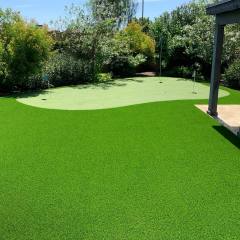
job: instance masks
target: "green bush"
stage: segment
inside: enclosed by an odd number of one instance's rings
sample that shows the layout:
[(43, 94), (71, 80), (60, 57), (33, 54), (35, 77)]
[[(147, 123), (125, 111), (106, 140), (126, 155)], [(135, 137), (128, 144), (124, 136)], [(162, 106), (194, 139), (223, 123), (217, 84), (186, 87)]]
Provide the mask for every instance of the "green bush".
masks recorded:
[(146, 61), (146, 59), (143, 55), (139, 54), (136, 56), (115, 56), (115, 57), (111, 59), (111, 62), (109, 66), (109, 70), (114, 74), (112, 75), (122, 77), (133, 76), (136, 72), (136, 70), (138, 66)]
[(139, 66), (144, 63), (149, 64), (153, 63), (155, 52), (155, 41), (143, 32), (142, 31), (142, 27), (135, 22), (131, 22), (125, 29), (121, 31), (116, 34), (113, 40), (112, 54), (110, 58), (108, 66), (108, 70), (112, 72), (116, 76), (122, 76), (122, 77), (134, 75)]
[(23, 89), (27, 87), (29, 83), (29, 78), (34, 74), (38, 74), (45, 60), (47, 60), (49, 56), (51, 48), (52, 43), (52, 39), (48, 35), (47, 29), (38, 27), (34, 24), (25, 22), (19, 15), (8, 10), (5, 12), (0, 10), (0, 30), (1, 28), (0, 41), (0, 88), (9, 90), (18, 89)]
[[(98, 74), (104, 71), (104, 67), (108, 62), (112, 52), (111, 49), (113, 37), (116, 31), (116, 23), (114, 19), (109, 18), (110, 9), (103, 4), (105, 3), (101, 1), (96, 6), (93, 10), (83, 6), (72, 5), (70, 8), (66, 8), (67, 12), (66, 18), (61, 18), (55, 23), (62, 29), (67, 29), (64, 31), (60, 31), (60, 38), (58, 43), (56, 46), (60, 47), (60, 52), (64, 53), (64, 58), (68, 59), (66, 63), (65, 59), (64, 59), (66, 66), (61, 66), (66, 69), (66, 77), (62, 69), (56, 69), (59, 74), (65, 78), (73, 78), (78, 82), (94, 82), (98, 81)], [(73, 66), (71, 67), (70, 62)], [(66, 81), (66, 79), (61, 80)]]
[[(162, 42), (163, 49), (162, 50), (162, 60), (167, 63), (166, 70), (172, 70), (172, 68), (178, 66), (179, 64), (188, 66), (195, 62), (199, 62), (201, 65), (200, 74), (204, 76), (206, 80), (210, 79), (212, 59), (213, 45), (211, 39), (213, 39), (214, 19), (212, 16), (206, 14), (206, 4), (210, 2), (217, 2), (219, 1), (197, 0), (198, 1), (192, 0), (177, 7), (169, 12), (165, 12), (155, 19), (150, 26), (150, 33), (157, 43), (157, 49), (156, 53), (160, 53), (160, 42)], [(225, 33), (224, 49), (223, 53), (222, 60), (224, 66), (229, 65), (229, 60), (237, 58), (239, 54), (240, 38), (240, 24), (233, 24), (225, 27)]]
[(193, 72), (194, 71), (192, 67), (182, 66), (176, 66), (178, 67), (173, 67), (171, 70), (167, 71), (166, 70), (166, 75), (173, 77), (188, 78), (192, 78)]
[(193, 69), (191, 67), (181, 66), (180, 67), (176, 67), (176, 73), (178, 77), (189, 78), (191, 78), (193, 74)]
[(54, 53), (46, 63), (43, 69), (40, 77), (43, 79), (43, 85), (45, 85), (44, 80), (45, 77), (50, 85), (57, 86), (74, 85), (83, 83), (90, 82), (94, 79), (92, 75), (93, 75), (91, 67), (88, 61), (83, 61), (83, 59), (78, 59), (74, 57), (71, 55), (64, 53), (60, 53), (56, 52), (58, 53)]
[(236, 88), (240, 88), (240, 60), (238, 59), (239, 60), (235, 60), (228, 68), (225, 73), (225, 79), (227, 83), (230, 87)]
[(108, 82), (112, 80), (112, 75), (109, 73), (102, 73), (98, 74), (97, 78), (98, 82)]
[(153, 59), (155, 54), (155, 50), (156, 44), (154, 39), (153, 39), (145, 33), (143, 32), (142, 27), (141, 25), (136, 22), (132, 21), (134, 22), (129, 23), (127, 27), (121, 32), (116, 36), (120, 38), (126, 38), (130, 46), (131, 51), (135, 54), (141, 54), (149, 58), (149, 59)]
[(30, 88), (45, 88), (48, 86), (56, 86), (54, 87), (61, 86), (74, 85), (92, 82), (94, 81), (101, 82), (106, 82), (112, 80), (112, 75), (109, 73), (102, 73), (98, 74), (96, 78), (93, 76), (92, 69), (88, 61), (83, 62), (83, 59), (78, 59), (69, 54), (55, 52), (46, 63), (41, 73), (42, 74), (35, 75), (32, 79)]

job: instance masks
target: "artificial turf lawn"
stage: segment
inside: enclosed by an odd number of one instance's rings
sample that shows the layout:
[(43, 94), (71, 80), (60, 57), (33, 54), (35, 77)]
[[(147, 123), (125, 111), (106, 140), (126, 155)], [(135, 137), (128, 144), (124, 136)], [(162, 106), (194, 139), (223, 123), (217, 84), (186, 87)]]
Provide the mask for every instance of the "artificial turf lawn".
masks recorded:
[[(153, 102), (176, 100), (199, 99), (208, 99), (209, 95), (209, 87), (200, 83), (196, 83), (193, 89), (193, 81), (179, 78), (159, 77), (137, 77), (139, 78), (123, 79), (118, 79), (109, 82), (98, 84), (92, 84), (49, 89), (38, 93), (21, 95), (18, 99), (19, 102), (29, 105), (44, 108), (70, 110), (86, 110), (105, 109), (139, 104)], [(219, 93), (219, 97), (227, 96), (228, 92), (221, 90)]]
[[(159, 102), (106, 110), (90, 111), (61, 111), (36, 108), (18, 103), (14, 98), (0, 98), (0, 240), (14, 240), (117, 239), (148, 239), (196, 239), (227, 240), (240, 239), (240, 144), (238, 139), (206, 115), (193, 106), (195, 104), (206, 103), (206, 100)], [(221, 103), (240, 103), (240, 92), (227, 89), (232, 94), (220, 100)]]

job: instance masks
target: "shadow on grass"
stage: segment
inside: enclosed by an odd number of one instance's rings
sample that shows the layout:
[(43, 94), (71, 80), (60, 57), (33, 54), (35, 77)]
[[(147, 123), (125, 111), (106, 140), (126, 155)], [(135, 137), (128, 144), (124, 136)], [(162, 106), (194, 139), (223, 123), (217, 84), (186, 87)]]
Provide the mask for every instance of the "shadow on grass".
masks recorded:
[(102, 83), (95, 83), (80, 85), (74, 85), (68, 86), (74, 89), (100, 89), (107, 90), (113, 87), (124, 87), (128, 84), (124, 83), (117, 83), (113, 81), (108, 81), (110, 82)]
[[(133, 82), (138, 83), (142, 83), (145, 81), (144, 80), (137, 78), (124, 78), (120, 79), (114, 79), (111, 81), (99, 83), (88, 83), (75, 85), (61, 86), (55, 88), (63, 88), (82, 89), (100, 89), (107, 90), (112, 88), (113, 87), (123, 87), (127, 86), (128, 83)], [(47, 89), (22, 92), (15, 93), (3, 95), (3, 97), (10, 98), (27, 98), (36, 97), (40, 95), (47, 95), (52, 93), (55, 91), (51, 91), (51, 88)], [(44, 96), (42, 100), (46, 100), (44, 98)]]
[(67, 86), (75, 89), (100, 89), (107, 90), (113, 87), (124, 87), (128, 85), (126, 84), (130, 82), (143, 83), (143, 80), (139, 79), (129, 78), (125, 78), (123, 79), (119, 79), (106, 82), (100, 83), (92, 83), (81, 85), (75, 85)]
[(239, 149), (240, 149), (240, 137), (235, 136), (232, 132), (223, 126), (213, 126), (213, 128), (229, 141)]
[(45, 89), (43, 90), (29, 91), (31, 90), (24, 92), (18, 92), (10, 93), (4, 96), (2, 96), (2, 97), (10, 99), (14, 99), (27, 98), (36, 97), (40, 95), (44, 95), (42, 101), (43, 100), (47, 100), (44, 98), (45, 94), (46, 96), (50, 94), (51, 92), (51, 90), (49, 89)]
[(180, 78), (179, 78), (175, 81), (182, 81), (186, 82), (187, 81), (191, 81), (193, 79)]
[(35, 97), (41, 95), (46, 95), (46, 96), (51, 93), (51, 90), (49, 89), (45, 90), (41, 90), (33, 91), (29, 91), (22, 93), (14, 94), (13, 97), (16, 98), (26, 98)]

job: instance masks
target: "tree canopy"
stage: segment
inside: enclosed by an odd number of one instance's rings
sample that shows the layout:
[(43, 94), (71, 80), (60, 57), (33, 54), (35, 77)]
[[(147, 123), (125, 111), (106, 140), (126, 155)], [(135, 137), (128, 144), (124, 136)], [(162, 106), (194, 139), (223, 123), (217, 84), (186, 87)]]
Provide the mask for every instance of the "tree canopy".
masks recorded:
[[(111, 0), (90, 0), (90, 6), (94, 16), (99, 20), (100, 19), (113, 18), (117, 22), (117, 26), (120, 27), (123, 23), (123, 25), (131, 21), (135, 15), (136, 14), (137, 2), (134, 0), (117, 0), (119, 1)], [(109, 10), (107, 15), (105, 10), (104, 12), (100, 12), (98, 9), (100, 8), (104, 8)]]

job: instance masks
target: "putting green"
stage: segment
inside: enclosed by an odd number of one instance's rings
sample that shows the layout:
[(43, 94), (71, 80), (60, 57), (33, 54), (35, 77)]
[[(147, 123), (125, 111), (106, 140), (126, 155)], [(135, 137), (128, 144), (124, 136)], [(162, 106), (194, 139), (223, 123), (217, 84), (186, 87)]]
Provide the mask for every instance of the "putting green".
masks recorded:
[[(209, 95), (209, 87), (199, 83), (196, 83), (194, 94), (193, 81), (178, 78), (154, 77), (145, 78), (139, 77), (137, 78), (132, 78), (117, 80), (111, 82), (99, 84), (79, 85), (79, 86), (56, 88), (43, 91), (39, 93), (26, 94), (17, 98), (18, 101), (24, 104), (42, 108), (69, 110), (86, 110), (105, 109), (152, 102), (163, 101), (194, 99), (207, 99)], [(229, 95), (228, 92), (221, 90), (219, 96), (222, 97)]]

